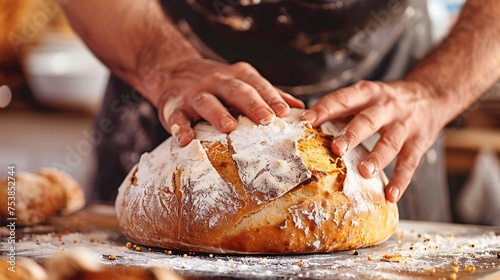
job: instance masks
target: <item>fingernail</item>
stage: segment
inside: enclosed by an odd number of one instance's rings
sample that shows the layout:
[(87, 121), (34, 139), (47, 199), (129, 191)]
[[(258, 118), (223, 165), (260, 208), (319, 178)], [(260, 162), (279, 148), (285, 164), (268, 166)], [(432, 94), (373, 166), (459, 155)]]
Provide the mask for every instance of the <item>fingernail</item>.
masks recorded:
[(179, 146), (180, 146), (181, 140), (182, 140), (180, 135), (178, 134), (176, 135), (174, 135), (175, 144)]
[(345, 154), (347, 151), (348, 147), (348, 143), (343, 139), (338, 139), (333, 141), (333, 144), (339, 152), (339, 153), (341, 156)]
[(274, 113), (267, 109), (263, 109), (265, 108), (258, 110), (257, 114), (256, 114), (259, 119), (259, 123), (263, 125), (267, 125), (273, 122), (275, 118), (275, 117)]
[(220, 123), (219, 123), (222, 129), (226, 129), (232, 127), (234, 123), (234, 120), (231, 118), (227, 116), (222, 116)]
[(399, 188), (395, 187), (392, 187), (390, 191), (390, 193), (393, 198), (394, 202), (397, 202), (399, 199), (399, 195), (400, 193)]
[(302, 114), (302, 118), (311, 122), (312, 123), (314, 123), (317, 118), (317, 114), (313, 111), (310, 111), (308, 110), (303, 113)]
[(286, 115), (287, 111), (288, 111), (289, 107), (282, 103), (277, 103), (273, 108), (276, 115), (281, 117), (282, 116)]
[(173, 124), (170, 129), (172, 135), (174, 135), (174, 136), (178, 134), (180, 130), (180, 126), (177, 124)]
[(376, 170), (376, 168), (374, 162), (371, 160), (367, 160), (360, 163), (362, 164), (360, 165), (364, 166), (365, 169), (368, 176), (369, 175), (371, 177), (373, 176)]

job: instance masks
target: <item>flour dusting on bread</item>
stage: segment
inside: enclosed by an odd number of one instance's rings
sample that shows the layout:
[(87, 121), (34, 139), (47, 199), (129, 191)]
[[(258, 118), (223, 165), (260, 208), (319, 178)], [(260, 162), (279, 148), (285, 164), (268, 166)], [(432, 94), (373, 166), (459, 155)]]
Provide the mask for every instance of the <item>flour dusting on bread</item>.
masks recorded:
[(383, 192), (384, 184), (381, 177), (368, 180), (361, 177), (357, 169), (358, 161), (368, 152), (361, 147), (356, 148), (343, 158), (336, 157), (330, 149), (331, 140), (339, 131), (339, 127), (332, 125), (324, 125), (320, 128), (312, 128), (308, 122), (301, 120), (301, 110), (292, 109), (287, 118), (276, 118), (274, 122), (266, 126), (255, 124), (245, 117), (239, 116), (237, 128), (229, 134), (221, 133), (207, 123), (200, 123), (194, 127), (196, 139), (185, 147), (178, 147), (170, 137), (153, 151), (144, 154), (122, 184), (116, 202), (117, 215), (123, 233), (132, 241), (151, 246), (196, 251), (227, 253), (278, 253), (283, 254), (298, 253), (327, 252), (367, 246), (383, 241), (395, 230), (398, 218), (396, 205), (386, 201)]
[(234, 151), (233, 158), (237, 166), (239, 174), (247, 191), (256, 202), (258, 204), (263, 204), (282, 196), (284, 194), (311, 177), (311, 173), (298, 154), (297, 147), (297, 140), (302, 132), (305, 130), (305, 123), (298, 121), (288, 123), (281, 119), (277, 118), (272, 125), (265, 126), (261, 125), (256, 125), (247, 118), (240, 116), (238, 120), (238, 125), (236, 129), (229, 134), (230, 143)]

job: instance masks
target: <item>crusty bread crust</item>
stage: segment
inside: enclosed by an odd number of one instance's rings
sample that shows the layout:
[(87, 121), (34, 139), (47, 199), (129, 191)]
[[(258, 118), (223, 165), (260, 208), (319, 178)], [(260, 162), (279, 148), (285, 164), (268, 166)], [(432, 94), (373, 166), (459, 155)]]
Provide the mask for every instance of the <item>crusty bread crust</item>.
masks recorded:
[[(122, 231), (130, 240), (144, 245), (192, 251), (223, 253), (243, 253), (290, 254), (337, 251), (368, 246), (384, 241), (395, 231), (398, 219), (397, 205), (387, 202), (384, 195), (384, 176), (368, 180), (361, 177), (357, 170), (358, 161), (368, 152), (359, 146), (343, 158), (336, 157), (329, 149), (333, 127), (328, 125), (316, 130), (303, 121), (300, 134), (295, 140), (295, 150), (289, 151), (298, 155), (308, 170), (308, 178), (278, 196), (252, 191), (258, 187), (243, 183), (240, 167), (235, 162), (232, 142), (216, 136), (193, 141), (190, 145), (197, 141), (202, 148), (190, 156), (201, 160), (205, 158), (212, 168), (208, 172), (215, 173), (224, 186), (203, 185), (206, 189), (201, 191), (195, 179), (184, 174), (196, 174), (197, 164), (181, 164), (185, 159), (170, 138), (151, 153), (143, 155), (139, 164), (132, 169), (120, 188), (116, 203), (116, 209)], [(207, 198), (214, 205), (208, 210), (203, 207)], [(295, 119), (287, 119), (287, 124), (297, 121), (299, 114), (294, 112)], [(273, 176), (285, 176), (276, 171)], [(255, 158), (264, 156), (255, 153)], [(283, 170), (290, 173), (295, 170)]]
[[(23, 226), (38, 224), (46, 221), (58, 213), (65, 215), (73, 213), (84, 207), (85, 203), (85, 196), (82, 188), (72, 176), (61, 170), (53, 168), (46, 168), (38, 171), (38, 173), (22, 172), (18, 172), (15, 177), (15, 181), (9, 181), (15, 183), (15, 205), (12, 205), (16, 211), (15, 212), (16, 224)], [(0, 199), (1, 205), (7, 205), (8, 199), (8, 178), (2, 178), (0, 181)], [(7, 206), (0, 209), (0, 223), (7, 223), (10, 217)]]

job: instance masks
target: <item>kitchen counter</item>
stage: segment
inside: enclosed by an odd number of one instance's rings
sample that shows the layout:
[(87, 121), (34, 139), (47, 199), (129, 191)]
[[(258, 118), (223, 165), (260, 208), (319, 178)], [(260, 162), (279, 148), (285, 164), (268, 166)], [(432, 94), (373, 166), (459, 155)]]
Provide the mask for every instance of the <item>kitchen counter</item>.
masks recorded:
[[(78, 213), (64, 217), (56, 217), (46, 224), (16, 230), (16, 237), (20, 239), (16, 244), (16, 257), (27, 257), (43, 264), (44, 260), (65, 251), (86, 250), (96, 261), (105, 265), (120, 266), (136, 266), (144, 268), (162, 267), (169, 268), (190, 279), (213, 278), (222, 279), (261, 278), (294, 279), (298, 278), (315, 279), (344, 279), (348, 278), (361, 279), (445, 279), (452, 276), (454, 265), (458, 279), (500, 279), (500, 258), (496, 257), (500, 250), (500, 228), (452, 224), (409, 221), (400, 221), (397, 231), (385, 242), (376, 246), (357, 250), (333, 253), (302, 255), (249, 255), (245, 256), (180, 252), (169, 252), (163, 249), (140, 246), (140, 252), (126, 246), (127, 240), (120, 232), (112, 205), (91, 205)], [(2, 241), (0, 248), (5, 250), (8, 246), (5, 240), (9, 232), (3, 226), (0, 231)], [(109, 260), (108, 255), (116, 255), (116, 260)], [(381, 260), (390, 258), (393, 262)]]

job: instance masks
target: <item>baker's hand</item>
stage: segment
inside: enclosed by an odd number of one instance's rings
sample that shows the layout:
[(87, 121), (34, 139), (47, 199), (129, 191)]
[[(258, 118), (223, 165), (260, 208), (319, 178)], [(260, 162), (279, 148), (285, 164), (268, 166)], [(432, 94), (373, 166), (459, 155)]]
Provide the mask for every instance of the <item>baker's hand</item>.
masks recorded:
[(158, 110), (161, 123), (175, 138), (179, 145), (186, 146), (194, 137), (194, 132), (191, 126), (192, 122), (202, 118), (214, 125), (219, 131), (227, 133), (235, 129), (237, 122), (229, 112), (227, 108), (233, 108), (250, 118), (254, 123), (266, 125), (272, 122), (276, 116), (283, 117), (287, 116), (291, 107), (304, 108), (304, 103), (274, 87), (251, 66), (247, 63), (241, 62), (230, 65), (204, 59), (195, 59), (180, 63), (170, 71), (165, 79), (163, 91), (158, 102)]
[(348, 116), (354, 116), (341, 134), (332, 141), (331, 148), (334, 153), (339, 156), (345, 154), (372, 135), (379, 131), (380, 138), (374, 148), (358, 167), (361, 174), (366, 178), (374, 177), (397, 156), (397, 160), (393, 176), (385, 190), (388, 201), (397, 202), (407, 187), (423, 155), (430, 147), (437, 137), (439, 132), (445, 125), (445, 116), (446, 101), (420, 83), (413, 81), (397, 81), (388, 83), (365, 81), (360, 81), (352, 86), (335, 91), (325, 96), (304, 113), (303, 117), (312, 122), (313, 126), (317, 126), (326, 121)]

